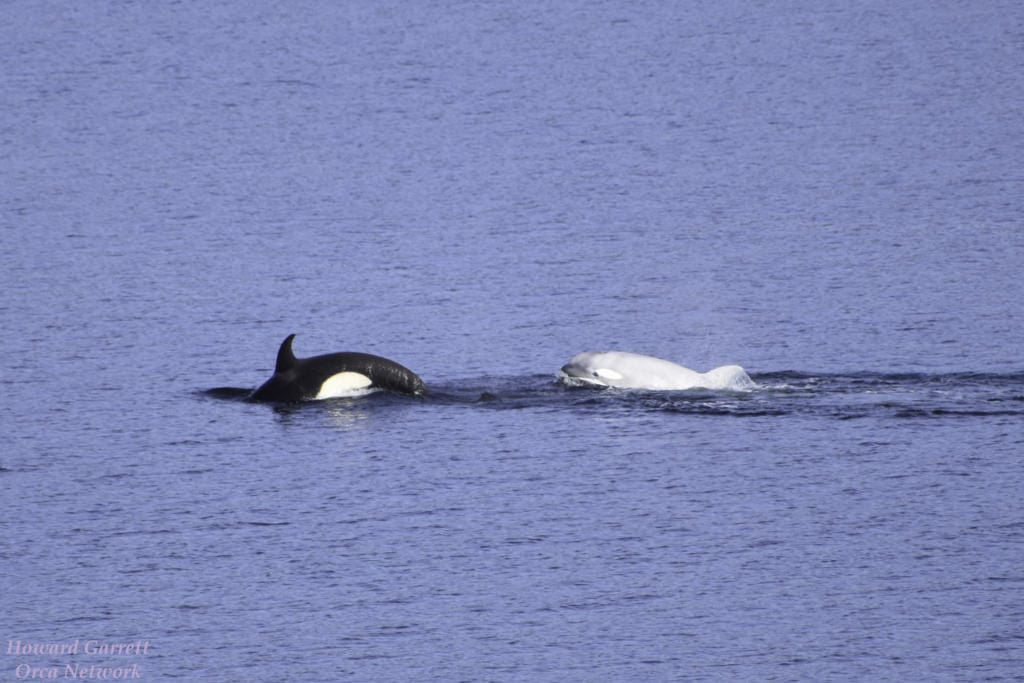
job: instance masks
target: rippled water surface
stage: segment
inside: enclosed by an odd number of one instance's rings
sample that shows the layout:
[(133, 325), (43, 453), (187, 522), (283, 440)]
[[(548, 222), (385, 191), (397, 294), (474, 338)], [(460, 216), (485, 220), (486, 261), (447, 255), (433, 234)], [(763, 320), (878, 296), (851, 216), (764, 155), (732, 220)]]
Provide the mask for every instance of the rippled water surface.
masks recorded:
[[(439, 3), (306, 4), (5, 3), (0, 9), (1, 405), (7, 445), (0, 454), (0, 681), (73, 666), (137, 669), (143, 680), (262, 681), (303, 680), (1021, 680), (1024, 669), (1024, 513), (1024, 361), (1024, 201), (1024, 12), (1016, 3), (803, 3), (758, 7), (744, 3)], [(381, 393), (298, 405), (256, 405), (242, 399), (272, 373), (278, 344), (292, 332), (299, 357), (346, 350), (381, 354), (417, 371), (430, 388), (422, 398)], [(750, 391), (657, 392), (563, 387), (555, 373), (577, 352), (608, 349), (655, 355), (698, 370), (740, 363), (758, 385)], [(79, 642), (76, 654), (31, 651), (31, 645)], [(98, 645), (138, 642), (149, 647), (126, 655)]]

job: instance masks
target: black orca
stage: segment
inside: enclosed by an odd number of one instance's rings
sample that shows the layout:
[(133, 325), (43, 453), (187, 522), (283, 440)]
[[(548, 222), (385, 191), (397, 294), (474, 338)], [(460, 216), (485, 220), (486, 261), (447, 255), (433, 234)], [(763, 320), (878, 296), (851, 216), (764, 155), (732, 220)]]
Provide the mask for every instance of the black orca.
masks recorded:
[(353, 352), (334, 353), (299, 359), (293, 354), (292, 343), (295, 335), (291, 334), (283, 341), (278, 352), (274, 374), (248, 396), (248, 401), (265, 402), (293, 402), (322, 399), (351, 394), (357, 390), (379, 388), (412, 395), (419, 395), (425, 393), (425, 385), (419, 376), (403, 366), (390, 360), (370, 354)]

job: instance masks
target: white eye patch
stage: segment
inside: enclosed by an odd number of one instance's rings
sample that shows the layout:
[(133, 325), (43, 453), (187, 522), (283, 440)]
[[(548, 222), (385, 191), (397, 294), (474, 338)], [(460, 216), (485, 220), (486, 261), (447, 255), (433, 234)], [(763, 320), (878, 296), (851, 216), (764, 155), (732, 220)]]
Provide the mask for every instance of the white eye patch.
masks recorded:
[(604, 368), (598, 368), (593, 371), (593, 375), (604, 379), (619, 380), (623, 378), (623, 375), (613, 370)]
[(349, 395), (357, 391), (368, 388), (372, 385), (372, 380), (368, 377), (360, 373), (354, 372), (341, 372), (330, 377), (325, 380), (315, 398), (318, 400)]

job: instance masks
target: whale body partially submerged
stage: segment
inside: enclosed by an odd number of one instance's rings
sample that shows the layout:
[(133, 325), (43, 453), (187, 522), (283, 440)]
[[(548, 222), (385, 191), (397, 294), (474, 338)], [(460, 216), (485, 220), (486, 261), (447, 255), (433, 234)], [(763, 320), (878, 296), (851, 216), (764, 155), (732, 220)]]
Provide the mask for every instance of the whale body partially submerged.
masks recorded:
[(419, 396), (425, 392), (425, 386), (420, 377), (407, 368), (391, 360), (370, 354), (353, 352), (332, 353), (301, 359), (296, 357), (291, 349), (295, 334), (290, 334), (279, 347), (274, 374), (268, 380), (249, 395), (246, 400), (260, 402), (296, 402), (356, 395), (375, 389), (382, 389)]
[(740, 391), (749, 390), (756, 386), (744, 369), (737, 365), (726, 365), (702, 373), (656, 357), (620, 351), (586, 352), (575, 355), (559, 372), (559, 380), (571, 386), (588, 386), (656, 390), (674, 390), (703, 389)]

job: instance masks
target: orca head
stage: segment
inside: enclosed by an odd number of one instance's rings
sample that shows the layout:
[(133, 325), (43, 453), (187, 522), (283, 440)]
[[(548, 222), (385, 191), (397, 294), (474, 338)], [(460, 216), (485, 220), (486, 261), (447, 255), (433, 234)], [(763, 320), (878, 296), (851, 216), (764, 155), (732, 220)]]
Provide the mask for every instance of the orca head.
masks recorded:
[(604, 368), (597, 367), (590, 362), (592, 354), (578, 354), (569, 363), (562, 366), (560, 375), (571, 384), (579, 384), (607, 386), (607, 379), (616, 379), (621, 377), (618, 373)]

